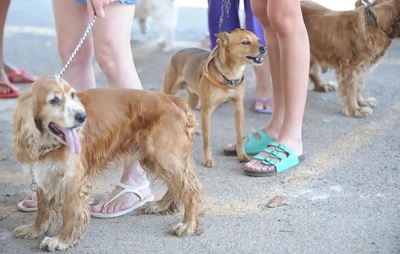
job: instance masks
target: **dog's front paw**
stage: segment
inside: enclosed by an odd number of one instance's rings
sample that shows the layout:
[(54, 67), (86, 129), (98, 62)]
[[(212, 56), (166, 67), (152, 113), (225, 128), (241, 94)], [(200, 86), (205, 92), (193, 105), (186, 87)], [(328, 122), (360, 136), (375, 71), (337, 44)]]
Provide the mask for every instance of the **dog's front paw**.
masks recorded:
[(315, 85), (314, 87), (314, 91), (323, 92), (329, 92), (337, 90), (338, 85), (334, 82), (330, 81), (329, 82), (324, 84), (324, 83), (320, 85)]
[(181, 237), (186, 236), (198, 235), (202, 234), (203, 231), (200, 225), (194, 225), (190, 226), (184, 223), (179, 223), (171, 229), (171, 232), (176, 235)]
[(324, 84), (325, 92), (329, 92), (337, 90), (338, 85), (336, 85), (338, 84), (332, 81), (327, 82), (329, 83)]
[(166, 46), (162, 47), (161, 51), (164, 53), (171, 53), (172, 51), (172, 47), (170, 46)]
[(144, 213), (149, 214), (154, 214), (171, 215), (180, 212), (180, 207), (179, 203), (173, 202), (170, 203), (170, 204), (163, 206), (160, 203), (160, 201), (156, 202), (150, 202), (144, 205), (143, 209)]
[(250, 160), (251, 158), (251, 157), (244, 153), (245, 154), (238, 154), (239, 161), (242, 162), (246, 162)]
[(358, 109), (354, 110), (347, 110), (345, 111), (345, 115), (352, 117), (361, 118), (368, 116), (372, 114), (373, 110), (371, 107), (367, 106), (368, 107), (359, 107)]
[(163, 40), (159, 40), (158, 45), (159, 49), (164, 53), (168, 53), (172, 52), (172, 46), (171, 44), (166, 42)]
[(377, 103), (375, 98), (371, 97), (366, 99), (365, 99), (361, 101), (358, 101), (358, 105), (361, 107), (368, 107), (373, 108), (375, 107)]
[(212, 158), (204, 158), (203, 160), (203, 164), (205, 167), (209, 167), (210, 168), (213, 166), (213, 162), (214, 163)]
[(14, 231), (14, 236), (20, 238), (28, 239), (32, 239), (37, 238), (42, 236), (44, 232), (41, 230), (37, 228), (32, 225), (22, 225), (24, 226), (17, 227)]
[(40, 244), (40, 248), (48, 251), (63, 250), (61, 251), (68, 249), (68, 248), (73, 246), (73, 243), (67, 244), (69, 243), (63, 243), (58, 237), (54, 236), (55, 237), (45, 237)]

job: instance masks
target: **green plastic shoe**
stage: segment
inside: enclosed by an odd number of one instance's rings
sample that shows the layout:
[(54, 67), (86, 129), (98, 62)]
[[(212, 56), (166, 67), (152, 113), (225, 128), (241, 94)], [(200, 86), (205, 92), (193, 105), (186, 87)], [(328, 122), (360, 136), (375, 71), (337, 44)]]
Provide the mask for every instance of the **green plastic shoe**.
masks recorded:
[(263, 177), (266, 176), (271, 176), (297, 166), (301, 162), (305, 159), (304, 153), (298, 157), (294, 153), (291, 149), (283, 145), (273, 141), (269, 143), (268, 147), (272, 146), (275, 147), (275, 150), (271, 150), (268, 148), (263, 149), (262, 151), (269, 154), (268, 158), (258, 154), (252, 158), (261, 161), (265, 165), (272, 166), (276, 169), (272, 170), (268, 170), (264, 171), (256, 170), (249, 169), (245, 167), (244, 170), (244, 174), (251, 176)]
[[(255, 155), (262, 151), (263, 151), (264, 147), (265, 149), (269, 143), (273, 141), (273, 139), (266, 134), (262, 129), (260, 129), (256, 131), (260, 137), (260, 138), (255, 137), (253, 132), (247, 135), (248, 141), (244, 143), (244, 149), (247, 155)], [(229, 150), (225, 148), (223, 151), (225, 156), (236, 156), (237, 154), (236, 150)]]

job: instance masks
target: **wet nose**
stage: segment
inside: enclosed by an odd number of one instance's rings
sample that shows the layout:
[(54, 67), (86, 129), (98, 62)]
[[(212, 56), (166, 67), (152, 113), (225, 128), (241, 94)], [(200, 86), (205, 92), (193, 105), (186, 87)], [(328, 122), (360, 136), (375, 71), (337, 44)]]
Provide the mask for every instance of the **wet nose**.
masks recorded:
[(78, 112), (80, 113), (76, 113), (75, 118), (76, 121), (81, 124), (84, 123), (85, 120), (87, 116), (85, 112)]
[(267, 47), (265, 46), (260, 46), (259, 51), (260, 49), (261, 54), (266, 54), (267, 50)]

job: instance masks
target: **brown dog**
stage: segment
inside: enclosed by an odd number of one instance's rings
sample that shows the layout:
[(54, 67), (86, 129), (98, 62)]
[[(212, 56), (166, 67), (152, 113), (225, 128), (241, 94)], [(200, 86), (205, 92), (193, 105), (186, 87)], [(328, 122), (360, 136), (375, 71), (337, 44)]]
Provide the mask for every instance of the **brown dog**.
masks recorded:
[(210, 117), (216, 106), (224, 101), (229, 100), (233, 103), (235, 110), (235, 121), (237, 144), (237, 152), (238, 156), (241, 161), (246, 161), (251, 158), (245, 153), (243, 145), (243, 138), (244, 110), (243, 103), (245, 87), (244, 86), (244, 74), (245, 66), (250, 63), (257, 66), (263, 64), (263, 59), (261, 56), (266, 54), (266, 47), (259, 44), (259, 38), (253, 33), (249, 31), (241, 29), (236, 29), (233, 31), (216, 34), (218, 40), (217, 45), (211, 53), (202, 49), (192, 48), (184, 49), (174, 54), (164, 77), (164, 92), (168, 94), (174, 94), (180, 89), (186, 89), (188, 92), (188, 101), (189, 105), (193, 110), (200, 98), (201, 108), (201, 122), (203, 138), (203, 164), (208, 167), (212, 167), (213, 163), (210, 141)]
[(64, 250), (74, 245), (83, 234), (90, 217), (90, 211), (88, 200), (91, 187), (91, 179), (116, 164), (128, 165), (138, 160), (146, 172), (166, 182), (168, 190), (161, 200), (146, 204), (145, 212), (168, 214), (177, 212), (183, 203), (185, 211), (183, 222), (172, 228), (175, 234), (181, 236), (201, 233), (199, 214), (202, 187), (195, 174), (192, 156), (192, 146), (195, 135), (195, 118), (185, 101), (181, 98), (160, 93), (131, 89), (94, 89), (76, 93), (66, 81), (52, 77), (42, 77), (32, 84), (31, 88), (18, 98), (16, 112), (14, 118), (14, 132), (13, 147), (17, 160), (29, 166), (37, 184), (38, 212), (33, 224), (21, 226), (14, 230), (15, 236), (28, 239), (40, 237), (55, 227), (58, 216), (62, 215), (63, 225), (56, 235), (44, 238), (39, 247), (50, 250)]
[(400, 37), (400, 0), (378, 0), (367, 7), (357, 2), (355, 10), (345, 11), (333, 11), (311, 1), (301, 1), (301, 8), (309, 37), (311, 54), (310, 80), (314, 85), (314, 90), (323, 91), (329, 91), (337, 88), (329, 84), (325, 84), (320, 75), (321, 66), (335, 70), (338, 83), (339, 95), (343, 102), (343, 110), (345, 115), (355, 117), (364, 117), (371, 114), (376, 103), (375, 98), (364, 99), (361, 94), (364, 74), (385, 54), (393, 39)]

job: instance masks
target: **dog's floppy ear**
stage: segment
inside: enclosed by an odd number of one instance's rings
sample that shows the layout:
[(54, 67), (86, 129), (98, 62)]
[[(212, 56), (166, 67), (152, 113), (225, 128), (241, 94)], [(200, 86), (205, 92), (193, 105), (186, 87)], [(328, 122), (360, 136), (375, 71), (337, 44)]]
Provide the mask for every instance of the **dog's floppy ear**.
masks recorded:
[(13, 148), (16, 157), (18, 161), (24, 164), (29, 164), (38, 161), (39, 157), (40, 143), (40, 132), (35, 123), (36, 107), (30, 91), (27, 91), (20, 95), (17, 101), (17, 107), (13, 119), (14, 125)]
[(357, 0), (355, 3), (355, 8), (357, 8), (364, 5), (362, 3), (361, 1), (362, 0)]
[(374, 13), (377, 18), (377, 23), (378, 25), (391, 39), (400, 37), (400, 6), (393, 6), (392, 2), (387, 1), (383, 1), (383, 2), (376, 6), (373, 10)]
[(392, 26), (392, 34), (393, 38), (399, 38), (400, 36), (400, 20), (397, 20)]
[(217, 37), (217, 43), (221, 45), (224, 45), (228, 43), (229, 41), (229, 37), (228, 39), (229, 33), (224, 31), (225, 32), (221, 32), (214, 35)]

